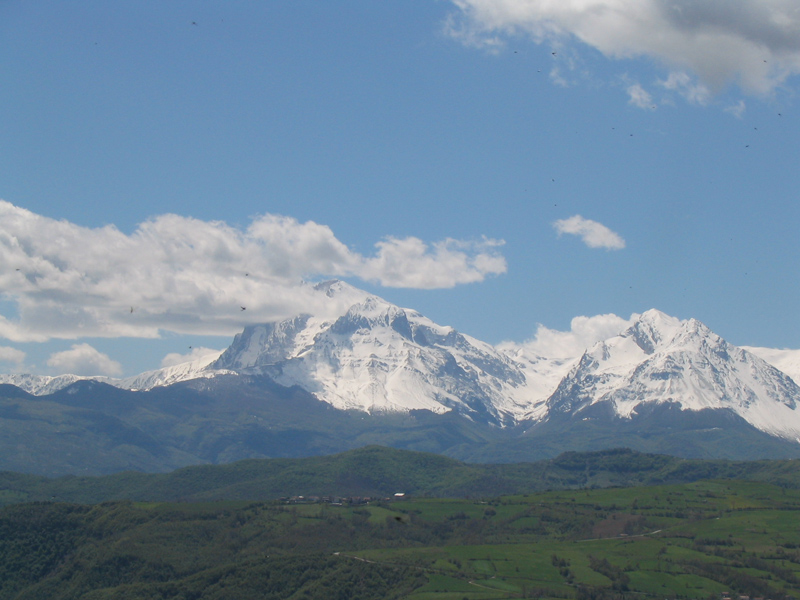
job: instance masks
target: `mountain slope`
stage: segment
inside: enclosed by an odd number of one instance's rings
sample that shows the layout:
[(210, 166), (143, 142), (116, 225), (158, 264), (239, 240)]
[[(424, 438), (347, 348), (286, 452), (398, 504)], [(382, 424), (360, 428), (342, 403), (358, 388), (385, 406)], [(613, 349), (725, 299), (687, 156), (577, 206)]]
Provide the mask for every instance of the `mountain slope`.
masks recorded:
[[(324, 317), (304, 314), (283, 321), (247, 326), (222, 354), (116, 381), (104, 378), (0, 376), (0, 381), (20, 386), (0, 395), (0, 467), (55, 473), (86, 468), (98, 473), (127, 468), (162, 471), (188, 464), (226, 462), (246, 458), (325, 454), (373, 444), (444, 453), (461, 459), (497, 461), (546, 459), (566, 450), (592, 450), (627, 445), (638, 450), (694, 457), (760, 458), (800, 456), (800, 388), (792, 378), (749, 351), (729, 344), (695, 319), (682, 321), (653, 309), (641, 314), (626, 330), (594, 345), (579, 357), (553, 359), (532, 354), (526, 345), (503, 344), (497, 348), (336, 280), (315, 286), (336, 308)], [(792, 352), (758, 350), (763, 355), (792, 364)], [(95, 451), (106, 460), (84, 467)], [(80, 446), (80, 428), (87, 430), (86, 444)]]
[[(10, 385), (25, 391), (25, 392), (36, 396), (47, 395), (54, 393), (78, 381), (88, 379), (85, 377), (69, 374), (54, 376), (43, 376), (42, 375), (24, 374), (0, 374), (0, 385)], [(96, 378), (101, 380), (106, 378)]]
[(553, 395), (548, 400), (548, 419), (560, 414), (579, 419), (589, 406), (606, 403), (615, 416), (632, 419), (647, 405), (671, 403), (683, 410), (698, 411), (709, 409), (730, 411), (762, 432), (794, 441), (800, 441), (800, 413), (797, 409), (800, 389), (790, 377), (751, 353), (727, 343), (695, 319), (680, 321), (655, 310), (645, 312), (630, 328), (619, 335), (598, 343), (583, 355), (579, 362), (561, 382)]
[(276, 323), (248, 327), (210, 368), (248, 374), (265, 374), (284, 386), (297, 385), (338, 408), (363, 410), (369, 413), (418, 410), (440, 413), (454, 410), (476, 420), (508, 425), (535, 415), (557, 383), (560, 373), (554, 373), (549, 360), (541, 360), (548, 368), (535, 369), (534, 363), (523, 364), (490, 345), (433, 322), (414, 311), (397, 307), (375, 296), (366, 296), (336, 320), (323, 320), (307, 315)]
[(756, 355), (792, 378), (796, 383), (800, 382), (800, 350), (786, 349), (776, 349), (760, 347), (741, 346), (742, 349)]
[(79, 381), (49, 396), (33, 396), (11, 385), (0, 385), (0, 469), (51, 476), (70, 474), (100, 475), (127, 470), (162, 472), (189, 465), (231, 462), (248, 458), (302, 457), (331, 454), (378, 443), (404, 449), (447, 454), (454, 448), (484, 444), (509, 434), (503, 430), (474, 422), (451, 411), (440, 415), (425, 411), (381, 413), (369, 416), (360, 411), (339, 410), (299, 388), (286, 388), (263, 376), (221, 375), (209, 378), (202, 378), (144, 391), (129, 391), (94, 381)]

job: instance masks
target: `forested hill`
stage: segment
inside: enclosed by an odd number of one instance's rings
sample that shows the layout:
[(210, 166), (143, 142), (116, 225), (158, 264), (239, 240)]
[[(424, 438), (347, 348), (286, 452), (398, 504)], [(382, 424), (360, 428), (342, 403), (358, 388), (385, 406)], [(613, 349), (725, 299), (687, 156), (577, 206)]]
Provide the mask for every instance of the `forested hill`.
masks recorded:
[(507, 600), (523, 598), (574, 600), (705, 600), (724, 597), (800, 600), (800, 532), (796, 526), (800, 507), (800, 492), (763, 483), (716, 479), (685, 484), (606, 489), (550, 491), (480, 500), (406, 498), (396, 501), (309, 503), (233, 501), (184, 503), (118, 501), (92, 505), (51, 502), (19, 504), (0, 508), (0, 600), (299, 600)]
[(224, 465), (192, 466), (161, 475), (127, 472), (107, 476), (50, 478), (0, 471), (0, 505), (36, 501), (55, 501), (89, 503), (124, 499), (148, 501), (271, 500), (288, 496), (356, 496), (387, 497), (399, 493), (416, 496), (477, 498), (558, 489), (686, 483), (706, 479), (743, 479), (768, 482), (788, 488), (800, 488), (800, 460), (751, 461), (692, 460), (620, 449), (584, 453), (568, 452), (554, 459), (530, 463), (504, 464), (470, 464), (434, 454), (371, 446), (334, 455), (295, 459), (268, 459), (246, 460)]

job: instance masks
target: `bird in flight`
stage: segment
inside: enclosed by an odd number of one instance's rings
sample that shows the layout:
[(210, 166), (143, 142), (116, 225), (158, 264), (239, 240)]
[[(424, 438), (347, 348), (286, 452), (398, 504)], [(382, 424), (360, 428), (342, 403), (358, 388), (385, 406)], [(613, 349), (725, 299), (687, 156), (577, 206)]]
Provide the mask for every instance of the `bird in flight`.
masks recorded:
[(242, 311), (246, 310), (246, 307), (242, 306), (240, 306), (241, 310)]

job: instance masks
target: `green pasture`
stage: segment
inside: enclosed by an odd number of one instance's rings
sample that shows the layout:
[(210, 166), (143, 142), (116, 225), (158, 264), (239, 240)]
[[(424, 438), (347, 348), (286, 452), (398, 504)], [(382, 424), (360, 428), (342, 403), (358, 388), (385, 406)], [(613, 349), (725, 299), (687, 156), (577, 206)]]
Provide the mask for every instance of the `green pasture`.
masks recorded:
[[(464, 589), (464, 580), (508, 595), (498, 597), (519, 597), (527, 590), (550, 590), (555, 596), (574, 597), (578, 585), (614, 589), (624, 585), (624, 592), (647, 597), (668, 597), (707, 598), (731, 589), (730, 581), (744, 581), (744, 586), (761, 582), (787, 596), (800, 597), (800, 495), (795, 491), (758, 483), (733, 481), (709, 482), (644, 488), (567, 491), (505, 497), (485, 505), (466, 501), (418, 501), (402, 506), (417, 519), (431, 523), (448, 521), (459, 515), (490, 522), (493, 531), (514, 531), (518, 544), (483, 544), (377, 551), (370, 554), (373, 559), (414, 565), (436, 572), (436, 586), (422, 588), (414, 598), (448, 598)], [(644, 519), (645, 533), (599, 538), (569, 539), (575, 521), (603, 523), (632, 516)], [(456, 582), (451, 588), (441, 589), (446, 581)], [(600, 558), (608, 562), (606, 567), (596, 567)], [(548, 525), (552, 530), (542, 535), (542, 524)], [(560, 526), (567, 534), (551, 531)], [(712, 576), (727, 577), (726, 581), (714, 580)], [(495, 512), (487, 517), (487, 508)]]
[[(122, 502), (82, 505), (49, 502), (13, 505), (0, 509), (0, 598), (123, 597), (135, 586), (140, 597), (256, 598), (265, 582), (277, 587), (273, 597), (317, 598), (361, 580), (379, 597), (421, 600), (489, 600), (532, 597), (575, 600), (716, 599), (724, 591), (772, 600), (800, 598), (800, 493), (767, 484), (729, 480), (646, 487), (558, 491), (501, 497), (485, 501), (446, 499), (414, 499), (367, 505), (291, 504), (236, 501), (190, 503)], [(202, 590), (214, 588), (217, 597)], [(304, 574), (316, 568), (314, 578)]]

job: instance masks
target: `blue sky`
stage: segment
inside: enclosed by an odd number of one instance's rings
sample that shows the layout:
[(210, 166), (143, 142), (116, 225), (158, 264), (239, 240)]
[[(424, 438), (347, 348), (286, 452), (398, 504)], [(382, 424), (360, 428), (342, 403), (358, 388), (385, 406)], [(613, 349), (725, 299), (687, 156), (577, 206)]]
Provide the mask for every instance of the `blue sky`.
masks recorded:
[(531, 340), (541, 327), (566, 332), (575, 316), (617, 315), (623, 319), (653, 307), (680, 318), (697, 318), (734, 344), (800, 349), (799, 288), (800, 160), (800, 9), (787, 0), (744, 0), (734, 3), (699, 0), (600, 0), (594, 1), (497, 0), (224, 2), (57, 2), (4, 0), (0, 4), (0, 372), (54, 373), (66, 370), (128, 375), (159, 367), (167, 354), (190, 354), (190, 347), (224, 348), (243, 325), (316, 308), (317, 299), (299, 282), (338, 277), (489, 343)]

